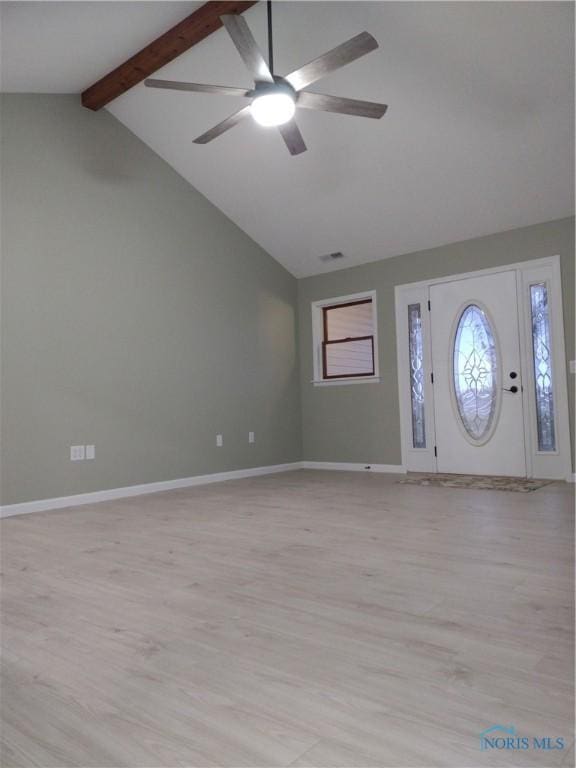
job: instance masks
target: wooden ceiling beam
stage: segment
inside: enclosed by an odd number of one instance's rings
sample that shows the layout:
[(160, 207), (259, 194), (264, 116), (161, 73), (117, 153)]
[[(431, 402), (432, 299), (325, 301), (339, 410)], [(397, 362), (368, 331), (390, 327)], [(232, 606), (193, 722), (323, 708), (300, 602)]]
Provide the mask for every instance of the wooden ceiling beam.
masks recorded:
[(227, 14), (240, 14), (256, 4), (257, 0), (238, 1), (234, 0), (224, 1), (214, 0), (203, 5), (183, 20), (84, 91), (81, 96), (83, 106), (96, 111), (133, 87), (223, 26), (219, 16)]

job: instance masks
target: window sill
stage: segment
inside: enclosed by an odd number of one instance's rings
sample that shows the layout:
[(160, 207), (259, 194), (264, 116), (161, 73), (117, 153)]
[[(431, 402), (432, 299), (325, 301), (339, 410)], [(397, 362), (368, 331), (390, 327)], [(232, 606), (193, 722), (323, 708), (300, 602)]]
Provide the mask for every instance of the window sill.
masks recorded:
[(379, 383), (382, 379), (378, 376), (366, 376), (368, 377), (347, 378), (324, 380), (312, 380), (310, 383), (317, 387), (347, 385), (370, 383)]

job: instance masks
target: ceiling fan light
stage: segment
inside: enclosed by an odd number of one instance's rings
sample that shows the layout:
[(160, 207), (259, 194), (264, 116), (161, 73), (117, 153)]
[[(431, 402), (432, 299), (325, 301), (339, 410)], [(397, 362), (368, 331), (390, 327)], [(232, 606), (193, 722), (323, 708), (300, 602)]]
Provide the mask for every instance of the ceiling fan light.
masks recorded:
[(276, 126), (284, 124), (291, 120), (295, 112), (295, 100), (290, 94), (283, 92), (275, 92), (261, 95), (254, 98), (251, 104), (251, 114), (255, 121), (262, 126), (267, 127)]

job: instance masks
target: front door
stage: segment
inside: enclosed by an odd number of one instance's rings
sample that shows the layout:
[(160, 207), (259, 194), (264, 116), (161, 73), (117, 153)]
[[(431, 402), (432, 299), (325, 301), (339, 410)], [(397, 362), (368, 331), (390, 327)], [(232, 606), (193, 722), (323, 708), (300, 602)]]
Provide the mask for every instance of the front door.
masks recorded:
[(436, 429), (437, 467), (439, 472), (487, 475), (526, 476), (526, 471), (518, 315), (515, 270), (490, 275), (467, 278), (430, 286), (431, 314), (432, 366), (434, 381), (434, 408)]

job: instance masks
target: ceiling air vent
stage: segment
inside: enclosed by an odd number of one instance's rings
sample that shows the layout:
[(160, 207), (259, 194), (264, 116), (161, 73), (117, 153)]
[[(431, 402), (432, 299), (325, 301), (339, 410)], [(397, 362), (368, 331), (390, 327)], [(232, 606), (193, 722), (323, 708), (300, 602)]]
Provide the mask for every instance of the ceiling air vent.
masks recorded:
[(320, 260), (323, 262), (329, 262), (335, 260), (344, 258), (344, 254), (341, 252), (335, 252), (331, 253), (320, 256)]

